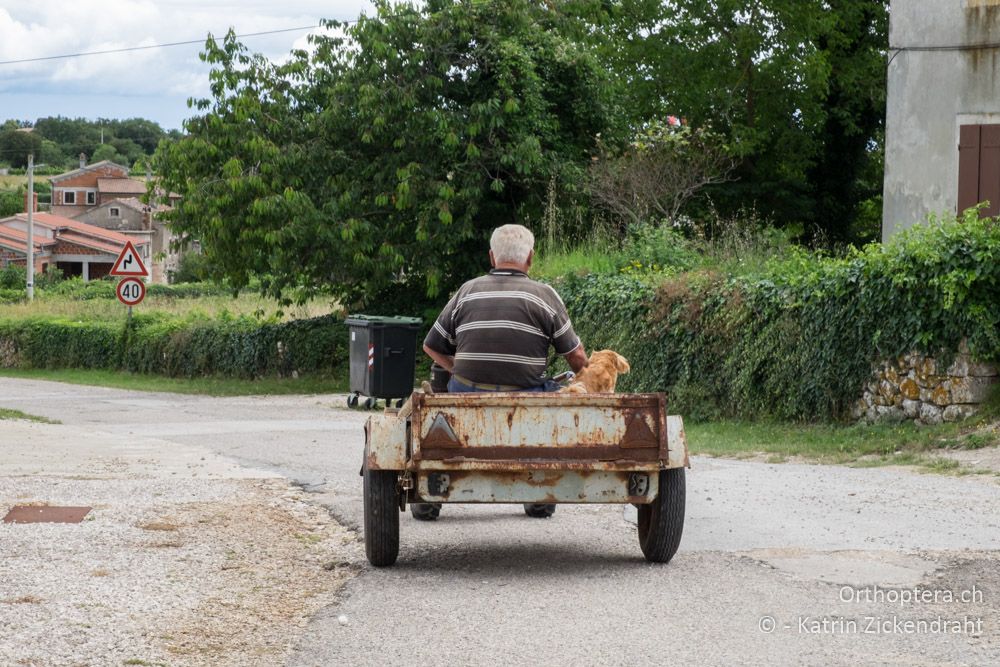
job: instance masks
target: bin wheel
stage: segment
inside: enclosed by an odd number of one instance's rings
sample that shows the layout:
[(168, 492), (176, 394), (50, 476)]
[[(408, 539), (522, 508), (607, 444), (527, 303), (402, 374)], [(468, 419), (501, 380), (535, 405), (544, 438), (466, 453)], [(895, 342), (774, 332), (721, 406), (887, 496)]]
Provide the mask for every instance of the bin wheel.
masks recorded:
[(398, 408), (402, 408), (405, 402), (405, 399), (401, 398), (396, 401), (395, 407)]
[(523, 506), (526, 515), (533, 518), (548, 518), (552, 516), (556, 509), (556, 504), (533, 504), (525, 503)]
[(442, 503), (411, 503), (410, 508), (413, 518), (422, 521), (433, 521), (438, 519), (440, 515)]
[(375, 403), (375, 399), (371, 398), (372, 397), (367, 397), (364, 402), (363, 406), (365, 410), (370, 410), (374, 407)]
[(685, 507), (685, 472), (684, 467), (659, 471), (659, 493), (652, 503), (638, 505), (638, 535), (641, 549), (647, 561), (659, 563), (668, 563), (675, 554), (679, 546), (683, 530)]
[(349, 408), (356, 408), (358, 405), (359, 398), (358, 394), (350, 394), (347, 399), (347, 404)]
[(366, 557), (373, 566), (380, 567), (393, 565), (397, 560), (399, 548), (399, 502), (398, 473), (394, 471), (371, 470), (366, 467), (364, 471), (364, 529)]

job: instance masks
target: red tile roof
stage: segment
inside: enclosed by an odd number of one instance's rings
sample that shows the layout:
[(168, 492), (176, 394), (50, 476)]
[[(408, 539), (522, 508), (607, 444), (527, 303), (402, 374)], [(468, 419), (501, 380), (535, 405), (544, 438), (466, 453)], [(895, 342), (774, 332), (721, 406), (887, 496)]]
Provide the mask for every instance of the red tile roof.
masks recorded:
[[(133, 238), (124, 234), (69, 218), (48, 213), (34, 213), (34, 222), (56, 231), (58, 236), (59, 229), (68, 229), (109, 242), (123, 246), (129, 239), (138, 244), (146, 241), (137, 241)], [(26, 222), (26, 212), (14, 216), (20, 220)]]
[(70, 231), (59, 233), (58, 240), (61, 241), (71, 243), (115, 255), (119, 254), (124, 246), (100, 241), (82, 234)]
[(97, 178), (97, 188), (99, 192), (109, 194), (136, 194), (140, 195), (146, 193), (146, 184), (144, 181), (128, 178)]
[[(68, 218), (48, 213), (34, 213), (34, 224), (45, 229), (52, 231), (54, 238), (47, 238), (39, 235), (34, 238), (35, 252), (40, 252), (61, 242), (71, 243), (116, 256), (124, 247), (126, 242), (130, 241), (138, 247), (150, 242), (148, 238), (144, 239), (134, 235), (130, 236)], [(3, 224), (16, 221), (27, 224), (27, 213), (22, 213), (0, 221), (0, 246), (22, 253), (27, 252), (27, 236), (25, 232)]]

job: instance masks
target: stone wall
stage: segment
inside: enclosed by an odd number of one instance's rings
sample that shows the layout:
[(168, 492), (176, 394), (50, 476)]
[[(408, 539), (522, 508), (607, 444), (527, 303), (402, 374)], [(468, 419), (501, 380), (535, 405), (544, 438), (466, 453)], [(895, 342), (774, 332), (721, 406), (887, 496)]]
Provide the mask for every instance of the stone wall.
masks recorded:
[(992, 385), (1000, 379), (997, 366), (973, 361), (964, 344), (946, 369), (932, 357), (913, 354), (877, 365), (852, 413), (855, 419), (869, 422), (911, 420), (923, 424), (934, 424), (964, 419), (972, 415), (989, 396)]

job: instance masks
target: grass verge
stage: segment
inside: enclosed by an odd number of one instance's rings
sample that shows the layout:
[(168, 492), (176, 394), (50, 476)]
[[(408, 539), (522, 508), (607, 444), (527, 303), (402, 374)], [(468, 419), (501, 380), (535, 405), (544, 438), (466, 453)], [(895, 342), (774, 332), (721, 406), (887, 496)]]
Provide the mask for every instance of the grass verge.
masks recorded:
[(219, 377), (178, 378), (113, 371), (85, 369), (0, 369), (0, 377), (18, 378), (110, 387), (138, 391), (161, 392), (217, 396), (272, 395), (342, 393), (348, 391), (347, 377), (309, 375), (296, 378), (266, 378), (258, 380), (249, 380)]
[(793, 457), (821, 463), (848, 464), (867, 467), (885, 465), (914, 465), (931, 472), (961, 474), (970, 472), (957, 462), (939, 456), (944, 450), (975, 449), (1000, 445), (1000, 434), (994, 429), (983, 428), (990, 421), (984, 416), (970, 422), (932, 426), (917, 426), (911, 423), (888, 425), (857, 425), (801, 424), (758, 422), (754, 423), (727, 421), (684, 424), (691, 453), (720, 457), (743, 458), (769, 454), (768, 462), (781, 462)]
[(44, 417), (25, 413), (21, 411), (12, 409), (0, 408), (0, 420), (23, 420), (49, 424), (60, 424), (61, 422)]

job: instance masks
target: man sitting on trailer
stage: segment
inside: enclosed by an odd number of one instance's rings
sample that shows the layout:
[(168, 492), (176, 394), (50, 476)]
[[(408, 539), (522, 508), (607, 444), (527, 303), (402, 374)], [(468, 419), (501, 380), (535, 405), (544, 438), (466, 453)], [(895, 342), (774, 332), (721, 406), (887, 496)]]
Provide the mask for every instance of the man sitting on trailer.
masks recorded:
[(445, 307), (424, 341), (423, 349), (434, 361), (452, 374), (448, 386), (448, 392), (552, 391), (559, 388), (544, 378), (550, 345), (565, 358), (573, 371), (579, 373), (587, 365), (588, 359), (581, 341), (574, 331), (564, 304), (553, 288), (528, 277), (533, 257), (534, 237), (530, 230), (521, 225), (509, 224), (497, 228), (492, 234), (489, 255), (492, 269), (488, 274), (471, 280), (462, 285)]

